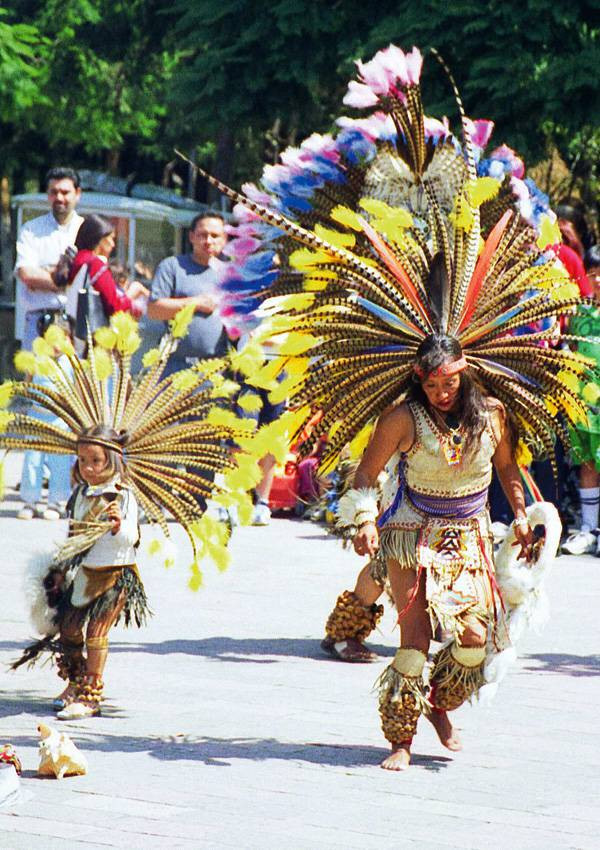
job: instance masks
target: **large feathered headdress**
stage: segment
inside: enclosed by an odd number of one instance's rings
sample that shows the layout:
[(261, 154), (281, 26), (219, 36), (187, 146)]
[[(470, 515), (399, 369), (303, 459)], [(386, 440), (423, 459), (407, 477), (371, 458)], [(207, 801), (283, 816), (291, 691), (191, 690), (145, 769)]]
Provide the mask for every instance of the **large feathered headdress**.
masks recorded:
[[(239, 448), (241, 443), (248, 445), (253, 422), (239, 420), (232, 412), (231, 396), (239, 386), (223, 377), (224, 360), (210, 360), (163, 378), (165, 365), (192, 318), (191, 308), (183, 308), (171, 322), (170, 333), (163, 338), (159, 347), (146, 353), (142, 372), (134, 382), (130, 373), (131, 359), (140, 343), (136, 322), (128, 314), (118, 313), (111, 317), (110, 326), (97, 331), (84, 361), (75, 356), (71, 343), (60, 328), (52, 326), (34, 342), (34, 352), (18, 351), (14, 362), (21, 370), (42, 376), (40, 381), (6, 382), (0, 386), (0, 405), (5, 408), (12, 402), (12, 410), (3, 410), (0, 416), (0, 449), (30, 449), (62, 454), (76, 454), (79, 441), (98, 425), (108, 426), (115, 438), (103, 439), (84, 437), (82, 441), (97, 442), (120, 454), (127, 481), (150, 522), (158, 523), (167, 536), (169, 530), (162, 511), (167, 510), (188, 534), (195, 556), (192, 572), (192, 584), (199, 584), (200, 573), (197, 560), (204, 555), (212, 556), (219, 567), (227, 564), (225, 527), (203, 513), (202, 502), (210, 496), (223, 504), (237, 503), (240, 508), (251, 510), (245, 491), (261, 476), (255, 460)], [(105, 531), (104, 523), (97, 523), (88, 542)], [(35, 417), (36, 410), (50, 415), (58, 424)], [(31, 413), (17, 412), (19, 399), (30, 407)]]
[[(324, 463), (333, 462), (343, 446), (408, 388), (418, 345), (431, 333), (448, 334), (459, 341), (469, 366), (486, 391), (501, 399), (517, 424), (521, 436), (540, 441), (551, 455), (555, 436), (568, 441), (567, 424), (586, 419), (586, 410), (578, 394), (580, 375), (593, 380), (590, 361), (562, 346), (556, 315), (572, 312), (580, 300), (579, 291), (548, 246), (560, 240), (553, 216), (535, 185), (523, 178), (523, 163), (504, 145), (482, 159), (493, 124), (467, 119), (453, 83), (462, 123), (462, 144), (450, 132), (447, 123), (424, 116), (419, 83), (422, 59), (416, 47), (409, 54), (392, 45), (365, 64), (357, 62), (359, 81), (351, 81), (345, 104), (373, 110), (367, 119), (339, 119), (342, 130), (336, 137), (315, 135), (283, 153), (280, 165), (264, 167), (261, 190), (247, 184), (244, 197), (211, 178), (212, 182), (239, 204), (242, 221), (228, 250), (232, 260), (220, 269), (222, 286), (231, 294), (226, 319), (232, 323), (249, 321), (258, 306), (272, 315), (263, 332), (285, 339), (278, 350), (290, 376), (279, 394), (288, 393), (294, 406), (319, 407), (324, 414), (311, 439), (326, 431), (331, 435)], [(279, 267), (273, 266), (273, 252), (277, 252)]]

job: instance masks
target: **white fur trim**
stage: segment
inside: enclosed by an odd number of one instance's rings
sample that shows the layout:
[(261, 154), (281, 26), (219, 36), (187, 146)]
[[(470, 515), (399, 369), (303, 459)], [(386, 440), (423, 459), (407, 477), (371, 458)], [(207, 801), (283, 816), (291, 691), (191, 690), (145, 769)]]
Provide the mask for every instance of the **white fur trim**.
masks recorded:
[(559, 546), (562, 528), (557, 510), (553, 504), (545, 502), (532, 504), (526, 511), (529, 525), (532, 529), (537, 525), (545, 526), (545, 539), (536, 561), (529, 564), (518, 558), (519, 546), (512, 545), (517, 541), (512, 524), (495, 557), (496, 578), (506, 606), (506, 621), (512, 645), (499, 652), (489, 651), (484, 667), (485, 685), (479, 690), (478, 699), (481, 704), (490, 705), (502, 680), (510, 667), (516, 661), (517, 653), (514, 645), (531, 629), (539, 630), (549, 617), (549, 608), (547, 596), (543, 586), (549, 569), (553, 563)]
[(350, 490), (340, 499), (338, 509), (338, 519), (337, 523), (338, 527), (349, 527), (357, 524), (354, 520), (359, 519), (360, 523), (370, 520), (375, 521), (379, 513), (378, 500), (378, 491), (374, 488), (354, 488)]
[(32, 624), (39, 635), (53, 635), (57, 633), (59, 628), (52, 622), (56, 610), (49, 607), (43, 582), (53, 563), (53, 553), (39, 551), (31, 555), (26, 565), (23, 584), (24, 591), (30, 618)]

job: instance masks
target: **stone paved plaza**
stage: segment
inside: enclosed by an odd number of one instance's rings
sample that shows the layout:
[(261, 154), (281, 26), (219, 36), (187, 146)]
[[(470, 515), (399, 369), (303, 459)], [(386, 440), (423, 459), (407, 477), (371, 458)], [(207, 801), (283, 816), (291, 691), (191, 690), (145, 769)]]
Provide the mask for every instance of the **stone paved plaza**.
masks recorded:
[[(186, 588), (189, 551), (178, 528), (171, 526), (181, 552), (180, 563), (169, 572), (143, 555), (140, 563), (155, 616), (144, 631), (115, 629), (106, 673), (107, 701), (102, 717), (56, 725), (69, 734), (89, 759), (89, 775), (60, 781), (37, 778), (37, 724), (53, 721), (49, 700), (61, 687), (49, 666), (9, 673), (7, 667), (30, 636), (20, 586), (27, 556), (64, 535), (65, 522), (18, 521), (10, 492), (0, 508), (4, 555), (0, 650), (0, 742), (13, 742), (24, 764), (20, 803), (0, 810), (0, 850), (86, 850), (109, 847), (146, 850), (169, 848), (237, 848), (241, 850), (385, 850), (597, 850), (600, 846), (600, 730), (597, 723), (600, 686), (598, 614), (600, 559), (560, 557), (548, 582), (553, 618), (541, 635), (529, 635), (520, 648), (520, 659), (490, 708), (464, 707), (455, 714), (465, 746), (459, 755), (443, 750), (428, 723), (422, 721), (414, 746), (413, 766), (407, 774), (388, 773), (377, 766), (387, 750), (379, 726), (373, 683), (395, 651), (394, 615), (389, 607), (373, 642), (382, 659), (374, 665), (342, 665), (322, 656), (319, 646), (324, 621), (339, 591), (351, 585), (361, 563), (314, 524), (279, 518), (268, 527), (236, 529), (232, 544), (233, 562), (224, 575), (206, 565), (205, 587), (195, 594)], [(16, 481), (17, 463), (8, 472)]]

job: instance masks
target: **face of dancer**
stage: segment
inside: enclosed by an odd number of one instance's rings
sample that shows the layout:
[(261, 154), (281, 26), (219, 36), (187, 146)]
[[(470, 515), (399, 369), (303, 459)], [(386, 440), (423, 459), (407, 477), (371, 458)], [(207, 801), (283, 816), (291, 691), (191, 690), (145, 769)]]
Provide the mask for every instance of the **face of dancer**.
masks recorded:
[(105, 450), (100, 446), (88, 443), (81, 443), (78, 447), (78, 467), (80, 475), (87, 484), (95, 486), (100, 484), (109, 479), (111, 473), (108, 467), (108, 459)]
[(422, 383), (422, 387), (430, 405), (441, 413), (455, 412), (459, 401), (460, 379), (460, 373), (448, 376), (437, 376), (429, 375)]

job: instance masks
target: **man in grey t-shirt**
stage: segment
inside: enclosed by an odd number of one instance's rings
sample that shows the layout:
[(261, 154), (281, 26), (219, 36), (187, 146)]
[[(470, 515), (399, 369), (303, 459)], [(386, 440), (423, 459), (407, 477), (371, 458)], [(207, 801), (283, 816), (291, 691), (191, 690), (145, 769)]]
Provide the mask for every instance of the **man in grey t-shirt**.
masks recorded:
[(219, 256), (226, 243), (225, 222), (219, 214), (210, 212), (199, 215), (192, 222), (188, 236), (193, 252), (167, 258), (158, 265), (152, 282), (148, 311), (148, 318), (166, 322), (174, 317), (179, 310), (192, 302), (195, 306), (195, 314), (186, 337), (182, 339), (176, 351), (170, 358), (165, 375), (187, 368), (199, 359), (222, 356), (227, 350), (227, 336), (220, 318), (215, 311), (218, 303), (218, 295), (214, 273), (208, 266), (210, 258)]

